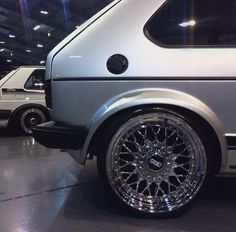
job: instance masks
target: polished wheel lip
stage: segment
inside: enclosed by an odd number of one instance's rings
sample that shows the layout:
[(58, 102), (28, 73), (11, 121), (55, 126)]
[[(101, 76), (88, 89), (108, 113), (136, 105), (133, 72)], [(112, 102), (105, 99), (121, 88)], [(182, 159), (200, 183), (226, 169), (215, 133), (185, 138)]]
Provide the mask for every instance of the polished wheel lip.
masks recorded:
[[(201, 187), (205, 179), (207, 163), (206, 153), (203, 145), (199, 137), (196, 133), (186, 122), (181, 116), (175, 113), (165, 112), (160, 112), (154, 113), (150, 113), (137, 116), (129, 120), (120, 127), (112, 139), (109, 146), (106, 158), (106, 169), (109, 182), (116, 195), (126, 204), (137, 210), (149, 213), (167, 213), (176, 210), (190, 202), (196, 195)], [(127, 180), (123, 177), (120, 171), (119, 162), (116, 158), (120, 155), (119, 150), (121, 148), (126, 136), (129, 131), (138, 126), (144, 126), (151, 123), (149, 122), (168, 123), (165, 125), (171, 125), (176, 127), (178, 132), (185, 136), (188, 147), (189, 156), (192, 163), (188, 171), (193, 173), (187, 176), (180, 186), (184, 183), (185, 187), (184, 194), (180, 194), (184, 190), (180, 187), (174, 193), (164, 194), (161, 196), (151, 196), (142, 194), (135, 192), (133, 188), (128, 188)], [(151, 182), (155, 176), (155, 181), (162, 181), (169, 173), (165, 174), (163, 168), (158, 172), (152, 172), (145, 170), (142, 174), (142, 178), (145, 176), (147, 182), (151, 183)], [(139, 169), (136, 168), (139, 164), (136, 159), (133, 165), (135, 167), (135, 171), (140, 175)], [(165, 168), (166, 172), (174, 172), (172, 170)], [(160, 144), (166, 153), (167, 154), (168, 150), (165, 150), (161, 143)], [(149, 177), (146, 178), (148, 172)], [(168, 159), (166, 163), (170, 162)], [(157, 176), (161, 176), (161, 178)]]

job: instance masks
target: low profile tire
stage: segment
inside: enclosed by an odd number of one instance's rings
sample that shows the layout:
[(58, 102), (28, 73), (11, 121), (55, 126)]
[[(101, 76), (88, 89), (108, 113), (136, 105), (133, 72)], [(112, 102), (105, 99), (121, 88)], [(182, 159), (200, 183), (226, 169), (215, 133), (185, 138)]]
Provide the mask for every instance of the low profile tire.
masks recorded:
[(208, 159), (208, 148), (201, 133), (194, 126), (194, 122), (174, 112), (168, 110), (151, 108), (140, 111), (124, 118), (114, 122), (109, 129), (109, 137), (104, 145), (104, 151), (98, 158), (98, 165), (99, 171), (110, 191), (122, 206), (136, 214), (144, 216), (159, 217), (168, 217), (177, 216), (183, 213), (194, 202), (210, 173), (207, 167)]
[(32, 132), (33, 127), (39, 124), (46, 122), (46, 117), (45, 113), (41, 110), (36, 108), (28, 108), (21, 112), (18, 119), (20, 129), (26, 134), (31, 135), (32, 135), (33, 131)]

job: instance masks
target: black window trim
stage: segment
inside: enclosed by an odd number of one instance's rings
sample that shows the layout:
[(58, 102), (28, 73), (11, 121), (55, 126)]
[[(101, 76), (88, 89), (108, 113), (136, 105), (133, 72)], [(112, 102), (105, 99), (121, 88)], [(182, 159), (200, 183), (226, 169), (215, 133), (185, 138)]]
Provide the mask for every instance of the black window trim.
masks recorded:
[(174, 1), (172, 0), (166, 0), (156, 11), (147, 22), (144, 27), (143, 30), (145, 36), (152, 42), (160, 47), (170, 49), (177, 49), (181, 48), (190, 49), (197, 49), (201, 48), (206, 49), (214, 48), (219, 49), (230, 49), (235, 48), (236, 50), (236, 44), (234, 45), (167, 45), (162, 43), (156, 39), (151, 36), (149, 32), (150, 25), (152, 21), (152, 20), (165, 6), (170, 1)]
[(24, 84), (24, 90), (25, 92), (36, 93), (43, 93), (46, 91), (44, 90), (40, 90), (28, 89), (26, 88), (26, 84), (31, 77), (31, 76), (33, 73), (34, 72), (37, 70), (42, 70), (47, 71), (45, 69), (41, 68), (37, 68), (33, 70), (27, 79)]

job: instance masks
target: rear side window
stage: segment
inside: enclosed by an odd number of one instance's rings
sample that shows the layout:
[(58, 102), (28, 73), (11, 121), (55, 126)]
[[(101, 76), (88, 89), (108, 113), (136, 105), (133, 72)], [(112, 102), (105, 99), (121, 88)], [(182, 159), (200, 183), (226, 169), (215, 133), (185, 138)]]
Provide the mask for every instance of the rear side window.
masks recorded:
[(34, 71), (33, 71), (29, 78), (28, 79), (25, 84), (25, 89), (30, 90), (44, 90), (45, 76), (45, 70), (39, 69)]
[(158, 9), (154, 16), (150, 19), (145, 27), (145, 32), (148, 38), (159, 45), (166, 46), (189, 46), (193, 47), (198, 46), (213, 46), (217, 47), (226, 46), (236, 46), (236, 0), (168, 0), (162, 7)]

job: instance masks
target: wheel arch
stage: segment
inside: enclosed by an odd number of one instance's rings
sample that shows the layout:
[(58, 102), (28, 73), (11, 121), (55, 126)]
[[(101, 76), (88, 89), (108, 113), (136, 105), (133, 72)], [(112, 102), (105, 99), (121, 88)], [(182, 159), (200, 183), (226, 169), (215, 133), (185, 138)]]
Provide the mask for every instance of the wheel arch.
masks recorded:
[(132, 114), (137, 112), (138, 111), (145, 111), (145, 109), (150, 108), (158, 108), (165, 109), (176, 112), (177, 113), (190, 118), (197, 122), (198, 125), (202, 125), (200, 127), (207, 133), (207, 137), (211, 137), (211, 143), (214, 150), (213, 151), (215, 155), (215, 161), (214, 168), (215, 166), (214, 174), (218, 173), (221, 167), (222, 163), (222, 151), (220, 143), (218, 137), (216, 133), (209, 123), (203, 118), (194, 112), (185, 108), (180, 107), (171, 105), (161, 104), (157, 105), (149, 104), (151, 105), (147, 104), (145, 105), (141, 105), (129, 108), (126, 109), (118, 112), (106, 119), (98, 128), (93, 135), (93, 136), (90, 141), (88, 149), (88, 152), (96, 156), (99, 155), (99, 151), (100, 149), (96, 146), (99, 146), (101, 140), (103, 135), (106, 133), (106, 130), (111, 122), (115, 119), (122, 117), (128, 114)]
[(27, 103), (29, 104), (24, 104), (18, 107), (12, 112), (10, 117), (9, 120), (9, 124), (13, 123), (14, 121), (22, 111), (23, 111), (30, 108), (34, 108), (39, 109), (43, 111), (45, 115), (47, 120), (51, 119), (50, 118), (50, 115), (48, 110), (44, 105), (35, 103)]
[(133, 91), (125, 93), (112, 99), (101, 107), (94, 115), (89, 126), (89, 133), (87, 137), (81, 153), (80, 162), (83, 165), (86, 161), (87, 154), (94, 151), (96, 141), (103, 130), (103, 128), (106, 128), (110, 121), (127, 113), (131, 113), (135, 110), (141, 109), (145, 107), (157, 107), (166, 108), (173, 111), (177, 111), (177, 113), (183, 114), (192, 117), (200, 123), (208, 133), (215, 143), (217, 162), (217, 171), (222, 170), (226, 167), (227, 157), (227, 148), (225, 139), (223, 126), (218, 118), (212, 110), (200, 100), (192, 96), (182, 92), (168, 89), (143, 89), (139, 90)]

